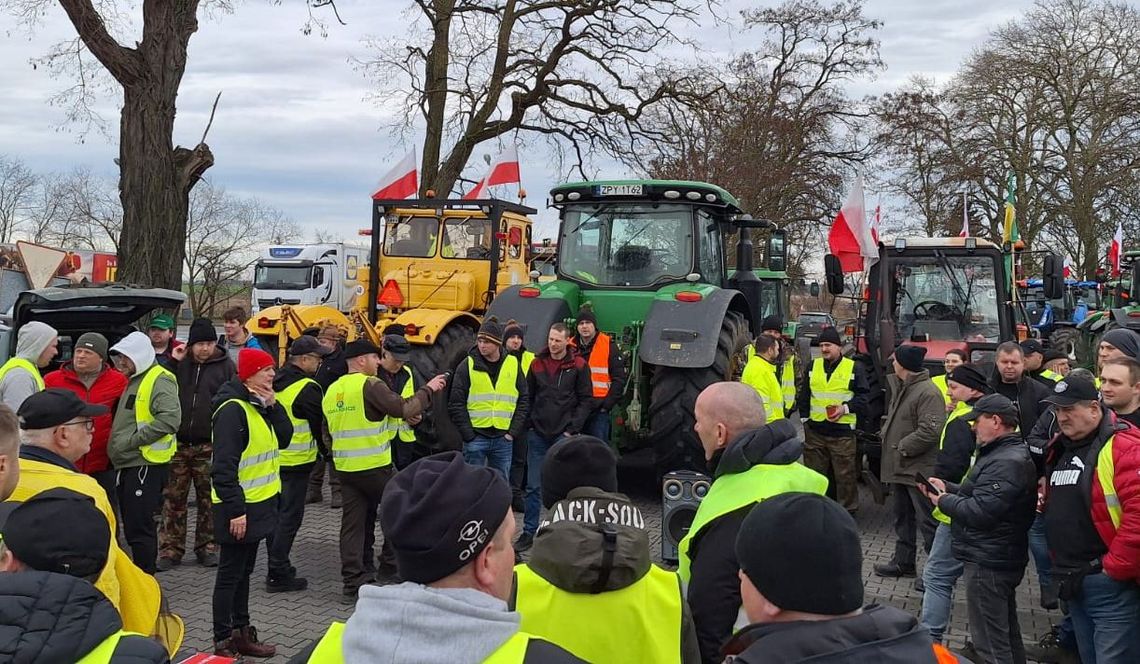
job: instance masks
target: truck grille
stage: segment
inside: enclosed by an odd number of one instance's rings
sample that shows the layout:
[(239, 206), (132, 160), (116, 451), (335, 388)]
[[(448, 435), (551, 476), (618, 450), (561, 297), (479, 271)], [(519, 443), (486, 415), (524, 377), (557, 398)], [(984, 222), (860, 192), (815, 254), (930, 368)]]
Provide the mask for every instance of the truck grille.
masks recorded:
[(300, 304), (300, 299), (292, 299), (280, 298), (279, 301), (275, 299), (257, 299), (259, 309), (263, 309), (281, 304), (298, 305)]

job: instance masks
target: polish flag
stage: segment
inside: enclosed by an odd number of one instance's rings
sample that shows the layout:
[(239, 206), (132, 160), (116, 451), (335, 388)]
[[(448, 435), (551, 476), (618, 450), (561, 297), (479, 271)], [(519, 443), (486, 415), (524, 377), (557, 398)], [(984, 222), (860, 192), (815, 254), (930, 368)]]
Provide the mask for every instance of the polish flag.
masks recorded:
[(418, 170), (416, 164), (416, 154), (414, 148), (381, 178), (378, 184), (378, 189), (370, 196), (374, 200), (404, 199), (415, 195), (418, 191)]
[(1067, 254), (1064, 259), (1063, 266), (1063, 278), (1068, 279), (1073, 278), (1074, 272), (1075, 272), (1073, 263), (1071, 257)]
[(962, 229), (959, 234), (959, 237), (966, 238), (970, 237), (969, 219), (967, 198), (965, 193), (963, 193), (963, 218)]
[(881, 221), (881, 201), (876, 206), (875, 211), (870, 230), (873, 242), (877, 245), (879, 241), (879, 233)]
[(519, 163), (516, 146), (512, 144), (496, 157), (491, 163), (487, 175), (478, 182), (468, 193), (463, 196), (463, 200), (474, 200), (484, 198), (488, 193), (489, 187), (513, 183), (521, 183)]
[(860, 272), (875, 262), (878, 257), (877, 243), (873, 239), (871, 227), (866, 221), (862, 176), (859, 175), (846, 201), (833, 223), (829, 232), (828, 240), (830, 252), (838, 257), (844, 272)]
[(1109, 249), (1108, 256), (1109, 267), (1111, 271), (1111, 278), (1119, 277), (1121, 273), (1121, 258), (1123, 237), (1122, 230), (1122, 223), (1118, 221), (1118, 226)]

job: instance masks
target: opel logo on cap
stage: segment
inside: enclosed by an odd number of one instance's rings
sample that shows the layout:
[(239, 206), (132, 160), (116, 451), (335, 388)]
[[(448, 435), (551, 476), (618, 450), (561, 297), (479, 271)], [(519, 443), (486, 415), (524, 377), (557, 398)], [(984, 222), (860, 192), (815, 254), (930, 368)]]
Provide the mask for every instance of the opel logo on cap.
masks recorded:
[(1057, 393), (1062, 393), (1066, 391), (1069, 387), (1067, 383), (1062, 381), (1055, 384), (1054, 391)]
[(472, 520), (463, 526), (459, 534), (459, 542), (476, 540), (482, 530), (482, 520)]

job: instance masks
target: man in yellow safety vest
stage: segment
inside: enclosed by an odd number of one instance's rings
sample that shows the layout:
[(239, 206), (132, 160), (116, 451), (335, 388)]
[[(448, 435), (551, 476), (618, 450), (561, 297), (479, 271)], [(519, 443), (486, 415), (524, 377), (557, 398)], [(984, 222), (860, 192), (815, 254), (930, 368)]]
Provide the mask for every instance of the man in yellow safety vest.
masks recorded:
[(836, 498), (849, 512), (855, 512), (860, 507), (857, 480), (859, 469), (856, 462), (856, 441), (855, 432), (857, 417), (865, 410), (869, 391), (868, 379), (862, 367), (842, 353), (842, 342), (835, 327), (826, 327), (818, 337), (821, 356), (812, 362), (808, 379), (798, 393), (798, 409), (805, 433), (804, 464), (822, 474), (832, 476)]
[(164, 488), (170, 463), (176, 452), (175, 435), (181, 423), (181, 408), (176, 377), (156, 362), (154, 350), (149, 338), (143, 332), (132, 332), (109, 349), (117, 369), (128, 377), (128, 385), (120, 399), (113, 419), (112, 430), (108, 445), (108, 456), (118, 475), (118, 505), (122, 518), (124, 535), (131, 548), (132, 560), (143, 570), (150, 574), (156, 573), (158, 546), (156, 517), (162, 509)]
[(0, 367), (0, 402), (6, 405), (14, 412), (18, 410), (24, 399), (45, 387), (41, 372), (58, 353), (58, 334), (55, 329), (42, 322), (34, 321), (22, 325), (17, 334), (16, 354)]
[(268, 593), (299, 591), (307, 588), (307, 579), (298, 576), (290, 561), (290, 553), (296, 535), (303, 521), (306, 493), (310, 475), (318, 454), (319, 438), (324, 430), (324, 416), (322, 408), (323, 391), (318, 383), (313, 379), (324, 357), (331, 352), (312, 336), (304, 335), (293, 342), (287, 351), (287, 363), (275, 375), (273, 385), (276, 401), (281, 404), (292, 425), (292, 437), (287, 446), (281, 449), (280, 460), (281, 491), (277, 526), (267, 541), (268, 562), (266, 588)]
[(403, 584), (382, 586), (368, 585), (361, 588), (355, 611), (346, 623), (335, 623), (318, 642), (309, 646), (293, 660), (324, 664), (348, 662), (484, 662), (495, 664), (569, 664), (583, 661), (550, 642), (520, 630), (518, 614), (506, 608), (512, 590), (514, 553), (511, 542), (516, 526), (510, 507), (510, 488), (498, 471), (466, 463), (459, 452), (449, 451), (418, 460), (392, 478), (380, 507), (380, 521), (386, 538), (391, 539)]
[(1045, 367), (1045, 348), (1039, 339), (1027, 339), (1020, 342), (1024, 358), (1025, 372), (1039, 382), (1050, 389), (1064, 377)]
[(606, 443), (592, 436), (576, 435), (560, 441), (548, 450), (542, 469), (542, 499), (548, 515), (539, 528), (528, 563), (516, 565), (516, 587), (512, 608), (522, 615), (521, 629), (552, 641), (582, 659), (599, 664), (611, 662), (699, 663), (700, 655), (694, 626), (676, 574), (652, 564), (645, 521), (637, 506), (617, 490), (617, 457)]
[[(509, 479), (512, 489), (512, 509), (517, 512), (522, 512), (524, 508), (527, 458), (527, 436), (519, 436), (512, 441), (512, 453)], [(528, 374), (536, 354), (525, 347), (524, 339), (527, 328), (512, 319), (508, 321), (504, 329), (504, 344), (508, 352), (518, 359), (524, 377)]]
[(360, 587), (377, 579), (376, 574), (389, 577), (395, 574), (387, 537), (380, 569), (374, 571), (370, 535), (374, 538), (376, 511), (385, 487), (395, 473), (391, 448), (403, 422), (414, 424), (431, 404), (432, 394), (445, 388), (446, 376), (436, 376), (407, 399), (392, 391), (388, 384), (376, 377), (383, 357), (401, 363), (410, 358), (405, 354), (390, 350), (383, 350), (366, 339), (358, 339), (345, 345), (344, 354), (348, 371), (325, 390), (322, 406), (331, 443), (331, 458), (341, 482), (342, 512), (339, 541), (343, 586), (342, 602), (355, 602)]
[(747, 624), (742, 615), (735, 541), (741, 523), (753, 504), (784, 492), (797, 491), (823, 494), (828, 486), (826, 477), (798, 463), (803, 451), (796, 429), (787, 418), (769, 424), (765, 424), (763, 403), (753, 388), (738, 382), (720, 382), (708, 386), (696, 399), (694, 432), (698, 435), (714, 475), (712, 486), (700, 505), (689, 530), (679, 545), (679, 575), (686, 588), (703, 660), (708, 663), (721, 661), (720, 648), (734, 630)]
[(793, 347), (786, 339), (783, 334), (784, 324), (780, 316), (771, 314), (763, 319), (761, 327), (761, 336), (771, 337), (778, 342), (778, 352), (774, 362), (783, 397), (785, 416), (789, 414), (796, 406), (797, 385), (796, 381), (799, 375), (797, 368), (797, 358)]
[(766, 421), (771, 422), (785, 418), (785, 411), (782, 392), (775, 363), (779, 350), (779, 343), (772, 336), (762, 335), (754, 341), (755, 354), (746, 363), (740, 381), (753, 387), (764, 402)]
[(939, 390), (943, 397), (947, 407), (947, 412), (951, 412), (954, 408), (954, 404), (947, 385), (947, 380), (949, 375), (955, 368), (965, 364), (968, 360), (968, 356), (965, 350), (955, 348), (946, 351), (943, 360), (944, 373), (940, 375), (931, 377), (931, 380)]

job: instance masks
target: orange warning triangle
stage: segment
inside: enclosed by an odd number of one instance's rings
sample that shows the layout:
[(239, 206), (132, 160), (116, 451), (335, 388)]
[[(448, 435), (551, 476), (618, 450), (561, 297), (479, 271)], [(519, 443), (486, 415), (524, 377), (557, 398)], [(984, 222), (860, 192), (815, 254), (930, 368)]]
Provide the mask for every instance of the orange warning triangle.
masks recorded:
[(23, 261), (30, 288), (34, 289), (43, 288), (49, 284), (67, 255), (65, 251), (54, 248), (21, 241), (17, 241), (17, 247)]

